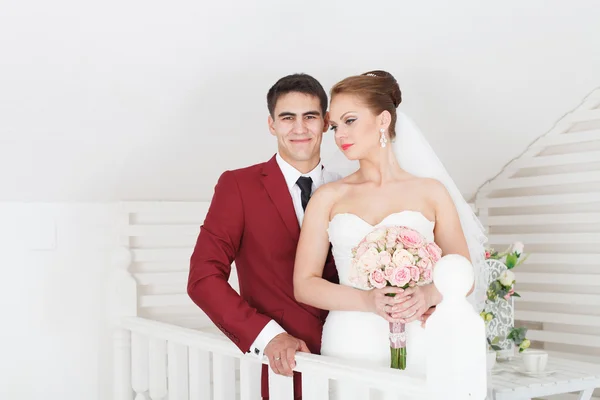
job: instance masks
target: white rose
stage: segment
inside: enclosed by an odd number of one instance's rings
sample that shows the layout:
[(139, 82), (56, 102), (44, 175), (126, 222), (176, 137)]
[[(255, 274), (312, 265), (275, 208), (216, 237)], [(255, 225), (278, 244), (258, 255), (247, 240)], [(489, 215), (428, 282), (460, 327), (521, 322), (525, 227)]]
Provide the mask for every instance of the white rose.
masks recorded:
[(502, 285), (508, 287), (512, 286), (515, 280), (515, 274), (510, 270), (506, 270), (500, 275), (499, 280)]
[(381, 228), (370, 233), (366, 236), (366, 240), (369, 242), (374, 242), (383, 241), (386, 237), (386, 230)]
[(369, 273), (373, 270), (378, 267), (379, 254), (378, 250), (373, 248), (369, 248), (361, 257), (359, 260), (359, 266), (361, 267), (362, 271), (369, 272)]
[(405, 249), (400, 249), (395, 251), (392, 257), (392, 260), (395, 265), (395, 266), (400, 267), (409, 265), (413, 265), (414, 261), (414, 257), (410, 252)]
[(521, 254), (523, 253), (524, 245), (522, 242), (515, 242), (512, 247), (512, 252), (515, 252), (520, 255)]

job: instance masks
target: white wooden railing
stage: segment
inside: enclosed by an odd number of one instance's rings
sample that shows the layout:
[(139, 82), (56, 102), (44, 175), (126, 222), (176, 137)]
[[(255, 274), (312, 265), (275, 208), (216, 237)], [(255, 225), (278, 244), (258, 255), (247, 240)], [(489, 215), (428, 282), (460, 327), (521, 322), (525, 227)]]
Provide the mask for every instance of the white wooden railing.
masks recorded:
[[(251, 355), (244, 354), (222, 335), (209, 333), (172, 324), (135, 316), (137, 297), (136, 293), (137, 283), (127, 269), (132, 258), (126, 249), (122, 248), (115, 259), (117, 268), (114, 278), (113, 306), (117, 314), (124, 314), (115, 320), (114, 346), (114, 400), (188, 400), (205, 399), (226, 400), (260, 400), (260, 385), (261, 363)], [(400, 371), (381, 367), (365, 367), (356, 362), (309, 354), (297, 354), (297, 364), (295, 371), (302, 373), (303, 399), (329, 400), (329, 380), (352, 382), (362, 390), (366, 388), (374, 388), (391, 400), (400, 394), (411, 399), (440, 399), (431, 394), (431, 388), (449, 384), (448, 377), (442, 377), (438, 380), (428, 380), (423, 371), (417, 372)], [(269, 392), (271, 400), (292, 400), (294, 396), (293, 379), (276, 375), (269, 371)], [(450, 372), (453, 367), (452, 360), (461, 360), (468, 356), (463, 345), (451, 346), (447, 337), (439, 340), (443, 344), (443, 357), (448, 361), (447, 367)], [(481, 362), (471, 365), (477, 370), (486, 371), (484, 345)], [(470, 283), (466, 284), (453, 276), (453, 284), (468, 288)], [(461, 310), (460, 304), (454, 308), (450, 304), (446, 311), (454, 316), (453, 310)], [(449, 394), (445, 399), (463, 400)], [(443, 326), (439, 331), (444, 334), (450, 330)], [(476, 321), (481, 322), (475, 311), (471, 310)], [(446, 263), (446, 269), (458, 267)], [(458, 343), (464, 342), (464, 338), (459, 338)], [(262, 362), (267, 363), (266, 357)]]
[[(222, 336), (137, 317), (129, 317), (121, 320), (120, 328), (115, 332), (115, 358), (114, 373), (115, 385), (114, 400), (148, 399), (155, 400), (173, 400), (204, 399), (227, 400), (234, 399), (249, 400), (260, 399), (260, 382), (261, 364), (253, 356), (243, 354), (229, 340)], [(384, 388), (391, 393), (401, 393), (416, 399), (429, 399), (425, 377), (414, 376), (406, 372), (384, 368), (364, 368), (349, 362), (328, 357), (308, 354), (298, 354), (296, 371), (302, 372), (303, 398), (319, 400), (329, 399), (329, 379), (346, 380), (362, 384), (367, 387)], [(270, 373), (269, 382), (270, 398), (274, 400), (293, 399), (292, 379)]]
[[(114, 400), (260, 399), (261, 362), (251, 355), (244, 354), (221, 333), (189, 298), (186, 293), (187, 271), (194, 242), (208, 206), (205, 202), (175, 202), (171, 203), (124, 203), (118, 215), (120, 226), (120, 246), (114, 253), (111, 291), (109, 295), (114, 319)], [(429, 389), (432, 384), (423, 373), (367, 367), (344, 360), (309, 354), (298, 354), (296, 371), (302, 372), (303, 399), (329, 399), (329, 381), (348, 381), (366, 388), (382, 389), (394, 399), (400, 393), (413, 399), (432, 399)], [(293, 398), (293, 380), (270, 372), (269, 381), (270, 396), (272, 400)], [(444, 346), (443, 357), (448, 360), (465, 358), (461, 346)], [(234, 266), (230, 282), (234, 289), (239, 290)], [(481, 365), (475, 365), (476, 370), (486, 372), (485, 354), (482, 354)], [(478, 321), (480, 317), (473, 311)]]

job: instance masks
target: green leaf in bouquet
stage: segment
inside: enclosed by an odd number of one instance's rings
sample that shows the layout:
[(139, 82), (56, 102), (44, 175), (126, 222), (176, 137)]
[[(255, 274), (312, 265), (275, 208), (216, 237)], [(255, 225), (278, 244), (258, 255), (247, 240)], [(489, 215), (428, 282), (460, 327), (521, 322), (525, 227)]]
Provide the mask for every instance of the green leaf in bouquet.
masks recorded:
[(515, 291), (512, 295), (512, 296), (517, 297), (522, 297), (516, 292)]
[(510, 254), (509, 253), (506, 257), (505, 265), (506, 265), (508, 269), (510, 269), (514, 268), (517, 264), (518, 257), (515, 252)]

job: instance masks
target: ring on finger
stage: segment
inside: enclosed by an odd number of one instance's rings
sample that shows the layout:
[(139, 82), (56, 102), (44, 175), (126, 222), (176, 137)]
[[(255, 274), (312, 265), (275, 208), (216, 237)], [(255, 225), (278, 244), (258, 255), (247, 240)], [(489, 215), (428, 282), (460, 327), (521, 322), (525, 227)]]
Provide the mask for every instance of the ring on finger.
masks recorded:
[(281, 360), (281, 357), (274, 357), (274, 360), (277, 361)]

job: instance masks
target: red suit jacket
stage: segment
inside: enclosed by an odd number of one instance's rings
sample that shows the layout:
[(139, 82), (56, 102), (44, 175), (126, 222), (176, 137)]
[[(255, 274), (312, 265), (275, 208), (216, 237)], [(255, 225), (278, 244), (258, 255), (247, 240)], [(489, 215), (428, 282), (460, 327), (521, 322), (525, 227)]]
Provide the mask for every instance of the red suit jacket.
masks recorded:
[[(271, 318), (293, 336), (304, 340), (312, 353), (320, 354), (322, 328), (327, 312), (296, 302), (293, 291), (293, 270), (300, 229), (291, 197), (283, 175), (274, 156), (268, 162), (237, 170), (223, 172), (218, 181), (210, 207), (199, 234), (192, 256), (187, 290), (190, 297), (208, 316), (223, 333), (245, 353)], [(323, 277), (333, 282), (338, 282), (337, 272), (330, 251), (324, 270)], [(233, 260), (237, 267), (240, 295), (228, 283)], [(263, 368), (261, 391), (263, 397), (268, 397), (268, 370), (266, 364)], [(295, 398), (301, 396), (300, 374), (294, 373)]]

